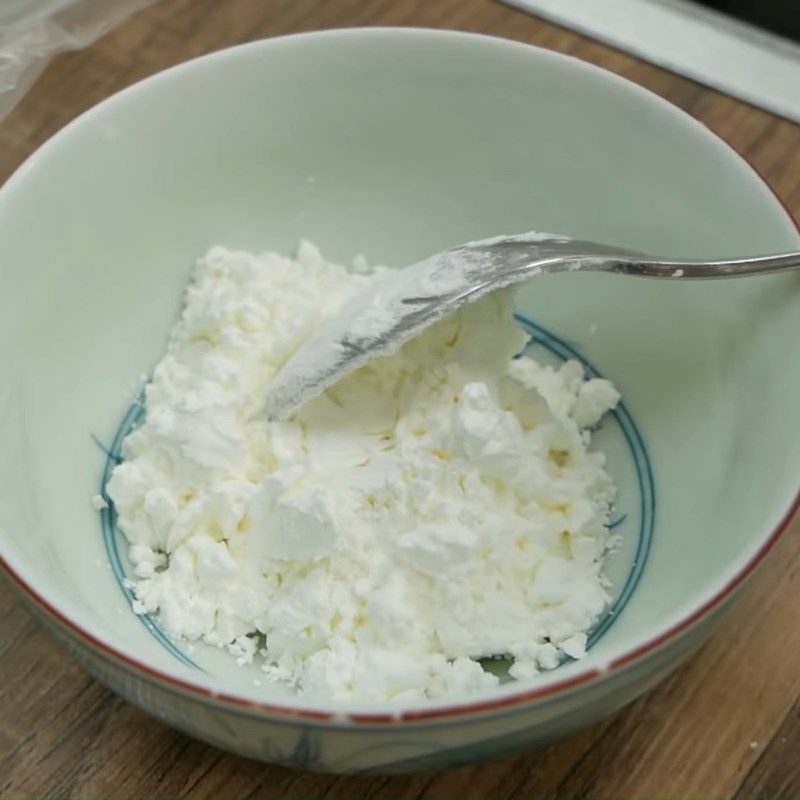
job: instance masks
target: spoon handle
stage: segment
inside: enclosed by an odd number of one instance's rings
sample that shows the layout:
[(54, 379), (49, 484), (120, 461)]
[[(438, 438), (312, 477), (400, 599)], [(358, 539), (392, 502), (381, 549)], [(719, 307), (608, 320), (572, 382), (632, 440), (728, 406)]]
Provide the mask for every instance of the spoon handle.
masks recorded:
[(789, 253), (719, 261), (665, 260), (645, 258), (637, 259), (628, 256), (618, 259), (606, 257), (602, 259), (604, 266), (597, 265), (599, 269), (615, 273), (658, 278), (693, 279), (731, 278), (748, 275), (768, 274), (796, 269), (800, 268), (800, 252)]

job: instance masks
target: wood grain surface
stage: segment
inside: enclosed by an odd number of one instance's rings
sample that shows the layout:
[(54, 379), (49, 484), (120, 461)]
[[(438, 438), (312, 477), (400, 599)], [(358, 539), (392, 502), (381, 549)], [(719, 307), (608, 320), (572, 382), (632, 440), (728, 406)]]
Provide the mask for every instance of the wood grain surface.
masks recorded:
[[(711, 642), (681, 671), (616, 717), (540, 751), (479, 766), (403, 777), (332, 777), (292, 772), (235, 757), (184, 737), (115, 697), (88, 677), (34, 624), (6, 584), (0, 583), (0, 797), (383, 798), (654, 798), (800, 797), (800, 659), (800, 532), (796, 521)], [(173, 64), (239, 42), (298, 31), (344, 26), (401, 25), (454, 28), (509, 37), (578, 56), (636, 81), (688, 111), (742, 152), (769, 182), (796, 218), (800, 215), (800, 127), (491, 0), (161, 0), (87, 50), (57, 57), (32, 91), (0, 127), (0, 182), (33, 150), (75, 116), (117, 90)]]

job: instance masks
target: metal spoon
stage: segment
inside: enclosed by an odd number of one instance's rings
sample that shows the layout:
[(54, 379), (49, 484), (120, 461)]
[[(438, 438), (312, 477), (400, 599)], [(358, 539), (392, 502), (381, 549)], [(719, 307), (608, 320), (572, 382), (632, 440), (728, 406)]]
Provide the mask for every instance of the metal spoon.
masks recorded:
[(390, 353), (440, 319), (491, 292), (525, 281), (535, 276), (566, 271), (593, 271), (645, 277), (684, 280), (761, 275), (800, 267), (800, 252), (721, 261), (667, 260), (593, 242), (546, 234), (530, 233), (517, 236), (505, 236), (463, 244), (400, 270), (388, 270), (367, 290), (344, 305), (282, 368), (267, 390), (266, 411), (270, 419), (281, 418), (374, 357)]

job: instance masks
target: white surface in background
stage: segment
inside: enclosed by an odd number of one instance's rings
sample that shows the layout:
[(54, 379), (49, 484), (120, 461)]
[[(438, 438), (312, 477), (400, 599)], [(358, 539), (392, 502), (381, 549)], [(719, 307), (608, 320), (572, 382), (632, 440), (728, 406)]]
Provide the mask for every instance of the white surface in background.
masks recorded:
[(607, 43), (647, 60), (800, 123), (800, 45), (685, 0), (505, 0), (510, 4)]

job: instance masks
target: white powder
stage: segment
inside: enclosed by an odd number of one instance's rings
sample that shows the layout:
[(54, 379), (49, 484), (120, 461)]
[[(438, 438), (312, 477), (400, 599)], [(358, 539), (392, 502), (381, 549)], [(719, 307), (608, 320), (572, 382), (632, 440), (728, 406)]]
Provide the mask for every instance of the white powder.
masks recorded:
[(286, 422), (268, 422), (259, 411), (272, 376), (329, 315), (380, 275), (354, 274), (324, 261), (314, 247), (304, 242), (295, 261), (270, 253), (259, 257), (215, 248), (198, 264), (186, 295), (186, 306), (146, 392), (146, 422), (124, 441), (123, 459), (107, 485), (135, 568), (136, 611), (155, 613), (169, 635), (227, 647), (238, 663), (261, 662), (270, 680), (288, 682), (307, 697), (403, 701), (463, 695), (497, 683), (475, 659), (505, 654), (515, 659), (510, 674), (523, 680), (585, 651), (586, 633), (609, 602), (600, 565), (610, 537), (606, 525), (613, 488), (600, 453), (588, 452), (588, 430), (619, 397), (607, 380), (585, 380), (579, 363), (569, 362), (557, 371), (526, 358), (511, 359), (526, 344), (505, 292), (493, 294), (441, 321), (393, 355), (369, 363), (317, 397)]

